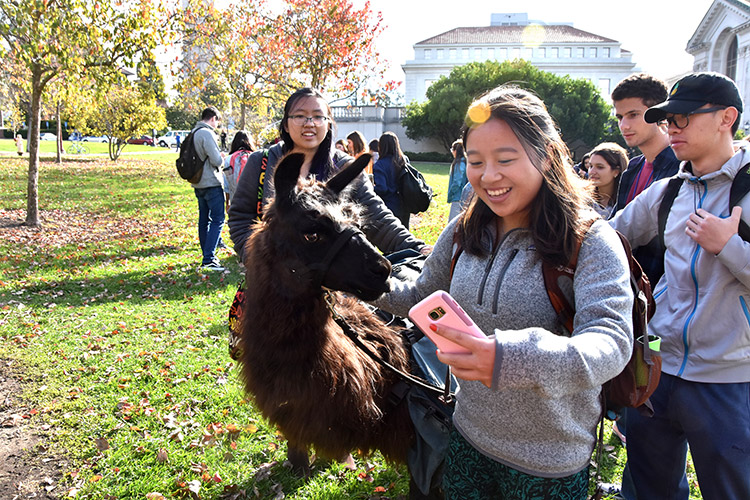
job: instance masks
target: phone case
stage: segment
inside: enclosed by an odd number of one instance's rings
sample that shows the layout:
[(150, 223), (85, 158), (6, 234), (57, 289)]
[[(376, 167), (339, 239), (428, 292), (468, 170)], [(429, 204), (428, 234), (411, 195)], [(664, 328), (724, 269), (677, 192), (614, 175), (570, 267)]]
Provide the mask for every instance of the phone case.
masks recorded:
[(415, 305), (409, 311), (408, 316), (437, 346), (443, 353), (464, 353), (469, 351), (453, 342), (448, 340), (429, 329), (430, 324), (442, 325), (454, 328), (474, 337), (485, 338), (484, 334), (451, 296), (443, 290), (438, 290)]

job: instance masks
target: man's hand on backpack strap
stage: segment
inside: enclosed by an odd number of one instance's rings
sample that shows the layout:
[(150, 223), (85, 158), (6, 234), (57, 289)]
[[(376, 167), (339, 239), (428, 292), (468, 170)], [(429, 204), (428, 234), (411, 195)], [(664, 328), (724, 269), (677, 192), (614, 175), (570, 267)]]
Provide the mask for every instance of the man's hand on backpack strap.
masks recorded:
[(703, 209), (698, 209), (696, 213), (690, 215), (686, 225), (685, 233), (689, 236), (704, 249), (716, 255), (721, 251), (732, 236), (738, 232), (738, 230), (742, 208), (736, 205), (733, 209), (729, 218), (723, 219), (712, 214)]

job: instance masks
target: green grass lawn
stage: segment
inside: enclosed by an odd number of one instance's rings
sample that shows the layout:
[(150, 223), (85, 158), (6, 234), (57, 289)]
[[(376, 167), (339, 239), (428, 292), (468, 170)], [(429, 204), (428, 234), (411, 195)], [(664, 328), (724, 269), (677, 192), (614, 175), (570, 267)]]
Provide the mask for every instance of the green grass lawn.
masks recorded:
[[(243, 498), (356, 499), (401, 498), (408, 493), (406, 468), (387, 465), (380, 456), (356, 457), (358, 469), (350, 472), (338, 464), (315, 461), (312, 480), (305, 482), (293, 476), (285, 463), (285, 441), (254, 409), (238, 381), (237, 368), (227, 354), (227, 312), (240, 276), (235, 256), (228, 250), (220, 255), (228, 274), (203, 274), (197, 271), (200, 255), (196, 232), (197, 207), (191, 186), (176, 175), (173, 152), (139, 157), (122, 156), (115, 164), (102, 157), (78, 158), (58, 164), (47, 158), (41, 163), (39, 187), (43, 229), (18, 227), (25, 215), (27, 157), (0, 156), (0, 355), (25, 382), (26, 419), (52, 442), (53, 452), (69, 455), (72, 464), (54, 495), (91, 499), (169, 497), (212, 499)], [(436, 197), (430, 210), (412, 220), (415, 235), (432, 244), (447, 221), (447, 164), (416, 164), (434, 188)], [(607, 451), (603, 466), (604, 480), (617, 481), (626, 455), (607, 430)], [(106, 144), (91, 144), (92, 150), (106, 149)], [(8, 145), (0, 140), (0, 151)]]
[[(176, 150), (172, 148), (151, 147), (151, 146), (127, 144), (121, 154), (125, 158), (134, 158), (149, 159), (154, 161), (169, 162), (173, 164), (177, 156)], [(97, 157), (103, 155), (108, 156), (108, 143), (85, 142), (80, 144), (85, 145), (89, 150), (89, 155), (79, 154), (71, 154), (63, 153), (66, 158), (75, 159)], [(56, 141), (39, 141), (40, 147), (40, 156), (44, 158), (55, 157), (56, 145)], [(0, 153), (11, 152), (15, 155), (17, 150), (16, 149), (15, 142), (11, 139), (0, 139)], [(63, 149), (65, 152), (72, 143), (71, 141), (63, 141)], [(28, 153), (24, 153), (24, 158), (28, 158)], [(26, 140), (23, 145), (26, 146)]]

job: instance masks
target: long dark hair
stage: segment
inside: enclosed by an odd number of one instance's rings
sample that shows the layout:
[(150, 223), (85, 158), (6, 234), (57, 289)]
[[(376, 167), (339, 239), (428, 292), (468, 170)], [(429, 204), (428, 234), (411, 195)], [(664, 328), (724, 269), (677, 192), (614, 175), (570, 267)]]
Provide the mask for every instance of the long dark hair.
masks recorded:
[(255, 147), (249, 133), (243, 130), (239, 130), (241, 131), (236, 132), (232, 141), (230, 148), (230, 154), (232, 154), (239, 150), (254, 151)]
[(287, 100), (284, 109), (284, 114), (279, 126), (279, 130), (280, 136), (283, 141), (282, 152), (285, 154), (291, 151), (294, 147), (294, 143), (286, 128), (291, 109), (301, 99), (310, 97), (321, 99), (325, 104), (325, 109), (330, 125), (325, 137), (318, 147), (311, 164), (310, 173), (315, 175), (319, 179), (325, 180), (330, 176), (334, 168), (333, 159), (333, 137), (335, 130), (335, 122), (333, 121), (331, 109), (323, 95), (315, 89), (309, 88), (301, 88), (292, 94)]
[(348, 152), (352, 155), (356, 156), (365, 151), (366, 144), (365, 139), (361, 132), (355, 130), (348, 135), (347, 139), (352, 141), (353, 146), (353, 150)]
[[(544, 261), (553, 265), (565, 265), (569, 262), (577, 241), (583, 234), (582, 215), (591, 204), (591, 198), (583, 180), (576, 176), (571, 167), (570, 154), (543, 102), (537, 96), (526, 90), (513, 86), (503, 86), (496, 88), (472, 103), (467, 113), (462, 142), (465, 146), (473, 128), (490, 119), (502, 120), (511, 128), (523, 146), (531, 162), (543, 176), (542, 184), (531, 206), (529, 226), (536, 249)], [(485, 256), (490, 252), (482, 243), (483, 229), (495, 222), (497, 215), (476, 195), (473, 200), (462, 220), (457, 233), (466, 251), (474, 255)]]
[[(588, 153), (590, 158), (596, 155), (601, 156), (610, 167), (611, 169), (619, 172), (614, 181), (614, 197), (616, 198), (618, 191), (622, 172), (628, 167), (628, 159), (626, 150), (618, 144), (610, 142), (606, 142), (600, 144)], [(598, 187), (595, 190), (598, 198)]]
[(452, 174), (455, 168), (461, 161), (465, 159), (465, 155), (463, 141), (459, 139), (454, 141), (451, 147), (451, 151), (455, 151), (455, 156), (450, 168), (450, 173)]
[(394, 133), (389, 131), (382, 134), (379, 140), (378, 150), (379, 150), (379, 159), (390, 157), (392, 157), (393, 164), (399, 167), (403, 167), (406, 162), (400, 147), (398, 138)]

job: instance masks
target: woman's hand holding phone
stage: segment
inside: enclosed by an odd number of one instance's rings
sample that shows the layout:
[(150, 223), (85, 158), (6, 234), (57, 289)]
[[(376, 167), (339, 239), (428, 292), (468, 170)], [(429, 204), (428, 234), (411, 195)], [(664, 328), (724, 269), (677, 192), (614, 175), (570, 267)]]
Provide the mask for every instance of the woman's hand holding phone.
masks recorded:
[(451, 366), (454, 376), (464, 380), (476, 380), (491, 388), (494, 370), (495, 354), (495, 340), (491, 337), (480, 338), (467, 335), (463, 332), (454, 328), (445, 326), (431, 325), (430, 330), (436, 335), (463, 348), (465, 352), (455, 353), (448, 353), (441, 350), (437, 351), (438, 359), (443, 363)]
[(451, 366), (456, 376), (465, 380), (479, 380), (490, 388), (494, 369), (495, 341), (487, 337), (447, 292), (438, 290), (415, 305), (409, 312), (409, 317), (439, 348), (438, 357), (442, 362)]

